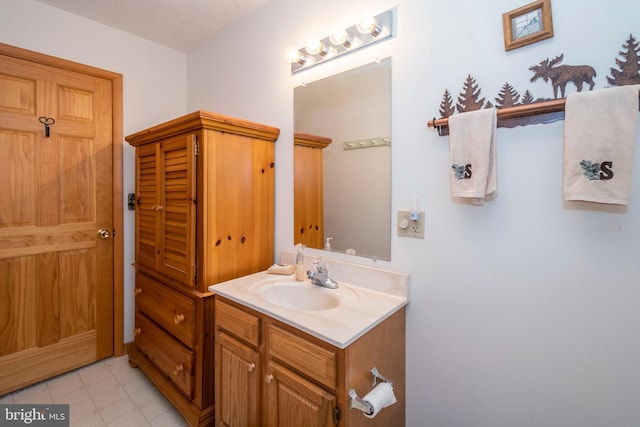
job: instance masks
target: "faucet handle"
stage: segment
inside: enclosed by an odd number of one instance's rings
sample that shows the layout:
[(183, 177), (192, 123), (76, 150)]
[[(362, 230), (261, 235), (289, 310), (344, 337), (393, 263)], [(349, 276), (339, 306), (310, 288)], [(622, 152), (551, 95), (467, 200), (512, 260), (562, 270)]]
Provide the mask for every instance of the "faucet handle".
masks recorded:
[(313, 262), (314, 270), (315, 268), (316, 272), (321, 273), (328, 271), (327, 270), (325, 262), (323, 258), (319, 257), (320, 258), (315, 258)]

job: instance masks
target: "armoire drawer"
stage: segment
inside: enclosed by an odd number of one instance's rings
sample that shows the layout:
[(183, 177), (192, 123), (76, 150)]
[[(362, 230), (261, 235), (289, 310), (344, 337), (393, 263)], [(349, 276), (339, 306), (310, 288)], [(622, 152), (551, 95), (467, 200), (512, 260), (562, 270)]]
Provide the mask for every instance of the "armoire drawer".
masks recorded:
[(192, 348), (195, 346), (196, 316), (195, 300), (179, 293), (163, 285), (143, 274), (138, 272), (136, 275), (134, 292), (136, 308), (144, 313), (169, 332), (188, 346)]
[(269, 323), (268, 328), (268, 340), (269, 356), (286, 364), (300, 373), (307, 376), (332, 389), (335, 389), (337, 385), (337, 356), (335, 352), (326, 349), (288, 332)]
[(168, 334), (161, 328), (155, 324), (143, 314), (137, 312), (135, 316), (135, 327), (134, 332), (136, 347), (143, 354), (157, 367), (191, 400), (194, 396), (194, 353), (188, 348)]

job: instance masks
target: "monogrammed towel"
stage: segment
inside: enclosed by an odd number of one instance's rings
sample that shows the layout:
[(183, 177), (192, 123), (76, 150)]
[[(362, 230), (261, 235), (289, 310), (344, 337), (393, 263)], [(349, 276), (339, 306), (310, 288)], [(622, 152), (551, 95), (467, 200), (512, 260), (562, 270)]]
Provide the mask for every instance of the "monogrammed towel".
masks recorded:
[(634, 145), (636, 137), (640, 85), (631, 85), (586, 92), (573, 93), (568, 95), (565, 108), (563, 168), (564, 199), (570, 201), (577, 200), (609, 204), (628, 205), (630, 195)]
[(450, 169), (451, 174), (450, 183), (452, 196), (483, 199), (494, 195), (496, 191), (496, 156), (495, 151), (497, 116), (496, 108), (491, 108), (456, 114), (449, 117)]

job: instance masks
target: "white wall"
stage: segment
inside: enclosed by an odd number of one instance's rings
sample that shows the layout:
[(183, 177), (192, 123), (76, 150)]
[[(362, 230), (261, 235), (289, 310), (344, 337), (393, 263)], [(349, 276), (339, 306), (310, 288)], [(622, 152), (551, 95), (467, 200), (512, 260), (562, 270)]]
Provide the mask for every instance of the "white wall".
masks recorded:
[[(161, 122), (186, 113), (186, 54), (145, 40), (32, 0), (1, 0), (0, 5), (0, 41), (7, 44), (112, 71), (123, 75), (123, 131), (125, 136)], [(125, 284), (125, 307), (124, 334), (125, 342), (133, 341), (133, 261), (134, 212), (126, 210), (126, 194), (134, 192), (134, 150), (123, 140), (123, 171), (124, 212), (125, 258), (124, 262)]]
[[(392, 261), (376, 265), (411, 273), (407, 344), (407, 425), (436, 427), (563, 426), (636, 426), (640, 417), (640, 309), (640, 265), (637, 254), (640, 237), (640, 148), (636, 151), (632, 201), (628, 208), (562, 202), (562, 122), (498, 130), (498, 198), (480, 207), (451, 199), (449, 192), (448, 140), (425, 126), (437, 113), (444, 89), (450, 89), (455, 101), (468, 74), (474, 76), (487, 100), (493, 100), (506, 81), (522, 94), (527, 88), (536, 96), (552, 96), (550, 84), (529, 82), (531, 65), (564, 52), (565, 64), (594, 66), (598, 72), (596, 88), (602, 88), (630, 32), (640, 39), (637, 5), (621, 0), (597, 4), (574, 0), (552, 1), (555, 38), (505, 53), (500, 14), (528, 3), (521, 0), (503, 0), (498, 4), (468, 0), (429, 2), (421, 0), (365, 0), (309, 2), (276, 0), (188, 54), (188, 109), (204, 108), (279, 127), (282, 133), (276, 144), (276, 251), (291, 247), (293, 214), (292, 149), (293, 87), (382, 57), (392, 56), (392, 202), (394, 211), (408, 208), (414, 194), (420, 197), (426, 216), (425, 240), (392, 237)], [(397, 5), (397, 38), (292, 76), (282, 58), (287, 45), (302, 46), (307, 38), (326, 35), (334, 26), (350, 25), (366, 13), (377, 13)]]

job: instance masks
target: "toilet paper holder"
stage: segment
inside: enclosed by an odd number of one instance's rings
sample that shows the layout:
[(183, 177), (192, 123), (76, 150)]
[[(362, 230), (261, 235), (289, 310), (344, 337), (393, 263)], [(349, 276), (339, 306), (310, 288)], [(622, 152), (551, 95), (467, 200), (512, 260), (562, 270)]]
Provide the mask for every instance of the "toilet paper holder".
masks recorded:
[[(372, 414), (374, 410), (373, 406), (369, 403), (365, 401), (357, 395), (356, 389), (350, 389), (348, 394), (350, 398), (349, 409), (355, 408), (363, 412), (368, 415)], [(371, 374), (371, 384), (372, 388), (376, 386), (379, 381), (385, 382), (393, 386), (393, 382), (389, 379), (381, 374), (375, 366), (370, 372)]]
[(372, 383), (372, 387), (376, 387), (378, 380), (388, 383), (392, 386), (393, 386), (393, 382), (389, 379), (381, 374), (380, 373), (377, 369), (375, 366), (370, 372), (371, 372)]

